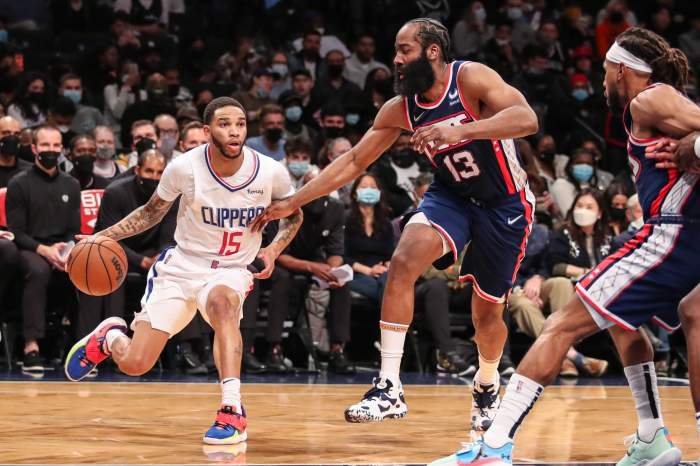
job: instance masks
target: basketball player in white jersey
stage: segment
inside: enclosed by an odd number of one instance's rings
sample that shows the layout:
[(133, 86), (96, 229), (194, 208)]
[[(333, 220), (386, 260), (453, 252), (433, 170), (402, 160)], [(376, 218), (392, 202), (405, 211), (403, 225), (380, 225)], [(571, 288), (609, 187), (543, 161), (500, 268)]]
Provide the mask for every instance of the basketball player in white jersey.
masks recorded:
[[(244, 146), (246, 135), (246, 112), (240, 103), (228, 96), (211, 100), (204, 112), (205, 130), (209, 143), (191, 150), (170, 163), (165, 170), (156, 191), (149, 201), (113, 226), (95, 234), (119, 240), (144, 232), (160, 221), (176, 199), (180, 197), (177, 228), (175, 234), (176, 246), (163, 251), (150, 270), (142, 307), (132, 323), (133, 338), (126, 337), (127, 323), (120, 318), (112, 317), (102, 322), (96, 329), (73, 346), (66, 360), (65, 371), (68, 378), (75, 381), (81, 380), (100, 362), (111, 356), (123, 373), (136, 376), (146, 373), (153, 367), (169, 338), (183, 329), (199, 311), (214, 330), (214, 355), (221, 383), (222, 399), (214, 425), (205, 433), (204, 442), (210, 444), (233, 444), (246, 440), (246, 414), (241, 404), (240, 383), (242, 345), (239, 323), (243, 301), (253, 285), (253, 278), (265, 279), (271, 275), (275, 261), (297, 232), (302, 221), (301, 210), (280, 221), (279, 232), (269, 246), (261, 249), (261, 233), (250, 230), (249, 225), (272, 201), (289, 197), (294, 192), (287, 170), (279, 163)], [(254, 275), (247, 268), (258, 257), (264, 264), (264, 269)]]

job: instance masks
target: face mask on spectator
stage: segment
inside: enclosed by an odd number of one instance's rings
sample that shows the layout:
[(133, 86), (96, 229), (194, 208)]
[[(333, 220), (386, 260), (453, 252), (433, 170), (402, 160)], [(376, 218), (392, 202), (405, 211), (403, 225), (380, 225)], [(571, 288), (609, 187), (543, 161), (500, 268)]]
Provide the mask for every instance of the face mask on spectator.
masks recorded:
[(623, 222), (625, 220), (626, 216), (626, 209), (624, 208), (619, 208), (611, 207), (609, 210), (611, 219), (615, 221)]
[(44, 104), (46, 100), (46, 96), (44, 92), (29, 92), (27, 95), (29, 101), (30, 101), (35, 104), (40, 105)]
[(68, 98), (76, 104), (79, 104), (81, 100), (82, 96), (82, 92), (81, 90), (73, 89), (67, 89), (63, 91), (63, 96)]
[(0, 30), (0, 43), (4, 43), (8, 42), (8, 31), (3, 29), (4, 30)]
[(161, 139), (161, 143), (160, 150), (163, 154), (171, 154), (175, 148), (177, 142), (175, 137), (167, 134), (164, 134)]
[(287, 64), (283, 63), (273, 63), (270, 68), (272, 72), (277, 74), (281, 77), (279, 78), (282, 79), (286, 77), (288, 73), (288, 68)]
[(115, 153), (114, 149), (110, 146), (106, 145), (103, 146), (99, 146), (98, 145), (96, 154), (98, 159), (103, 160), (110, 160), (114, 157)]
[(485, 9), (483, 8), (478, 8), (474, 10), (474, 18), (479, 22), (483, 22), (486, 20), (487, 14)]
[(310, 170), (310, 165), (309, 161), (295, 161), (288, 164), (288, 168), (291, 174), (296, 178), (300, 178), (306, 174)]
[(591, 165), (583, 163), (584, 164), (576, 164), (572, 166), (572, 176), (580, 183), (586, 183), (592, 178), (594, 171), (593, 167)]
[(343, 128), (335, 127), (324, 127), (323, 129), (325, 137), (328, 139), (334, 139), (339, 137), (343, 135)]
[(628, 229), (629, 231), (633, 231), (635, 232), (640, 229), (644, 225), (644, 221), (643, 217), (641, 217), (631, 222)]
[(258, 88), (256, 92), (257, 96), (260, 98), (266, 98), (269, 96), (269, 92), (262, 88)]
[(348, 113), (345, 119), (347, 124), (351, 126), (354, 126), (358, 124), (360, 120), (360, 115), (356, 113)]
[(521, 8), (517, 7), (511, 7), (507, 9), (507, 15), (509, 19), (513, 20), (517, 20), (523, 17), (523, 12)]
[(90, 155), (83, 155), (73, 158), (72, 162), (75, 168), (76, 173), (80, 176), (87, 176), (92, 174), (94, 168), (94, 164), (95, 158)]
[(573, 215), (574, 221), (577, 225), (581, 227), (585, 227), (590, 226), (595, 224), (598, 218), (598, 214), (594, 211), (589, 209), (583, 208), (574, 208)]
[(555, 155), (555, 151), (553, 148), (547, 147), (545, 148), (544, 148), (540, 154), (540, 158), (543, 160), (548, 161), (554, 160), (553, 159)]
[(41, 165), (45, 168), (50, 170), (56, 167), (58, 163), (58, 160), (60, 156), (60, 152), (52, 151), (42, 151), (37, 154), (38, 159)]
[(159, 180), (147, 179), (148, 178), (137, 177), (137, 182), (141, 188), (146, 197), (150, 199), (159, 184)]
[(507, 45), (511, 42), (510, 41), (509, 39), (495, 39), (497, 45), (502, 47), (503, 46)]
[(580, 88), (572, 90), (572, 95), (576, 100), (580, 101), (583, 101), (587, 99), (589, 95), (587, 90)]
[(273, 143), (277, 143), (282, 137), (282, 129), (278, 128), (269, 128), (264, 130), (264, 134), (266, 139), (271, 142)]
[(362, 204), (373, 205), (377, 204), (380, 200), (381, 196), (380, 190), (373, 188), (358, 188), (357, 191), (357, 201)]
[(303, 112), (302, 108), (299, 106), (294, 106), (288, 107), (285, 111), (285, 115), (286, 119), (292, 122), (297, 122), (301, 119)]
[(15, 135), (9, 135), (0, 139), (0, 154), (4, 156), (10, 157), (18, 155), (19, 143), (19, 137)]
[(407, 168), (414, 164), (416, 160), (417, 153), (410, 148), (404, 148), (404, 149), (391, 153), (391, 159), (394, 164), (401, 168)]
[(327, 66), (329, 76), (333, 78), (337, 78), (341, 77), (344, 69), (344, 65), (333, 64)]

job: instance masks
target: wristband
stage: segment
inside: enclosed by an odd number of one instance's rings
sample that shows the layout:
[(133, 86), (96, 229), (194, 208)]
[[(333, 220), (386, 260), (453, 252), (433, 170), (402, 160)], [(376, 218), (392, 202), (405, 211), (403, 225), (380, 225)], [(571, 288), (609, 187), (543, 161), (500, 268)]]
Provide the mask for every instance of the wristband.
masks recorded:
[(696, 157), (700, 158), (700, 136), (697, 136), (694, 143), (694, 150)]

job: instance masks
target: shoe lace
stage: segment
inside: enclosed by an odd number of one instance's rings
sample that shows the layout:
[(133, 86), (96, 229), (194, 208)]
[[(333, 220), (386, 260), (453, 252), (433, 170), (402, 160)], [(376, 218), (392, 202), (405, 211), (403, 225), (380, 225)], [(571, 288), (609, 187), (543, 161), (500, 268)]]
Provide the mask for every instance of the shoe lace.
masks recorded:
[(487, 409), (493, 408), (494, 405), (497, 399), (498, 394), (497, 390), (495, 390), (493, 385), (485, 386), (481, 384), (476, 384), (473, 395), (477, 406), (479, 409), (481, 415), (485, 415)]

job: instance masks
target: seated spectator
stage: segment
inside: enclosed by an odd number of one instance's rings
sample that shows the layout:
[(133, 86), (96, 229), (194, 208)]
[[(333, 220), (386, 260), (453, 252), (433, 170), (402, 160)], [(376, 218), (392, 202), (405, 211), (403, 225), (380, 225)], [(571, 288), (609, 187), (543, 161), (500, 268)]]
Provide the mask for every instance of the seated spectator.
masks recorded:
[(246, 35), (240, 35), (234, 39), (226, 52), (217, 59), (217, 67), (220, 71), (222, 80), (234, 83), (245, 83), (249, 82), (253, 75), (253, 71), (259, 66), (263, 58), (255, 52), (253, 45), (253, 38)]
[[(304, 33), (302, 38), (300, 47), (295, 47), (297, 51), (290, 58), (290, 67), (293, 72), (301, 70), (305, 70), (312, 81), (318, 79), (318, 73), (319, 69), (322, 65), (320, 52), (321, 46), (321, 34), (313, 28), (309, 28)], [(291, 76), (294, 78), (294, 74)]]
[[(100, 231), (113, 225), (137, 208), (146, 203), (155, 190), (166, 164), (164, 156), (153, 149), (143, 153), (139, 158), (133, 174), (115, 181), (105, 190), (95, 226), (95, 231)], [(148, 272), (161, 250), (174, 243), (177, 207), (173, 206), (161, 222), (152, 228), (141, 234), (124, 239), (120, 243), (126, 255), (129, 273), (140, 274), (144, 284)], [(100, 321), (111, 316), (124, 317), (126, 281), (114, 292), (104, 297), (90, 296), (80, 292), (76, 331), (78, 335), (89, 333)]]
[(413, 181), (420, 173), (420, 167), (418, 161), (420, 155), (415, 152), (411, 144), (411, 133), (403, 131), (388, 151), (370, 167), (371, 173), (375, 174), (381, 185), (387, 187), (384, 192), (387, 205), (390, 209), (392, 218), (403, 214), (414, 207), (416, 200), (413, 195), (414, 185)]
[(125, 172), (137, 165), (138, 158), (137, 145), (141, 144), (145, 146), (147, 144), (153, 148), (157, 148), (157, 134), (155, 126), (151, 120), (137, 120), (132, 123), (130, 130), (130, 144), (131, 152), (130, 152), (122, 157), (117, 162), (124, 166)]
[(302, 114), (301, 121), (306, 125), (315, 129), (319, 126), (316, 120), (317, 116), (317, 112), (320, 106), (319, 102), (312, 96), (312, 92), (315, 82), (310, 72), (306, 68), (296, 70), (292, 71), (292, 91), (296, 93), (301, 98)]
[(629, 199), (629, 195), (625, 186), (620, 183), (612, 183), (605, 192), (605, 199), (610, 219), (609, 223), (612, 235), (616, 237), (627, 230), (629, 223), (627, 219), (627, 203)]
[(12, 98), (12, 102), (7, 109), (7, 115), (16, 119), (22, 128), (31, 127), (39, 125), (46, 121), (49, 105), (47, 84), (47, 80), (41, 75), (34, 73), (26, 73), (20, 85)]
[(71, 128), (72, 123), (76, 113), (76, 107), (72, 100), (63, 96), (57, 96), (49, 107), (46, 122), (47, 125), (55, 126), (61, 133), (64, 147), (68, 146), (71, 140), (76, 134)]
[(204, 126), (202, 122), (194, 121), (185, 125), (182, 129), (180, 139), (180, 151), (184, 153), (201, 145), (208, 143), (208, 139), (204, 131)]
[(344, 78), (361, 88), (364, 88), (368, 73), (378, 68), (384, 69), (390, 75), (390, 69), (383, 63), (375, 60), (375, 40), (370, 34), (361, 34), (358, 39), (355, 46), (355, 52), (347, 60), (345, 64), (345, 69), (343, 74)]
[(523, 0), (504, 0), (500, 9), (500, 13), (506, 16), (508, 20), (512, 22), (513, 31), (512, 34), (512, 43), (516, 51), (520, 52), (528, 45), (533, 44), (535, 34), (531, 24), (526, 15), (524, 9), (526, 5)]
[(74, 136), (69, 145), (68, 159), (71, 163), (73, 167), (70, 173), (80, 184), (81, 190), (94, 189), (105, 189), (109, 184), (109, 180), (101, 177), (94, 174), (94, 168), (96, 160), (97, 145), (94, 138), (87, 134)]
[(291, 90), (291, 80), (289, 72), (288, 60), (286, 54), (281, 51), (275, 51), (270, 58), (270, 69), (273, 74), (273, 85), (270, 94), (270, 98), (277, 100), (283, 92)]
[(121, 131), (121, 120), (127, 107), (141, 101), (145, 101), (148, 97), (146, 90), (141, 88), (141, 76), (138, 64), (136, 63), (125, 61), (122, 65), (117, 83), (107, 84), (104, 88), (103, 92), (104, 106), (104, 113), (107, 124), (113, 131), (117, 140), (119, 147), (129, 147), (129, 144), (123, 145)]
[(452, 45), (454, 53), (457, 57), (464, 59), (478, 59), (482, 52), (486, 43), (493, 35), (493, 26), (486, 23), (487, 12), (484, 6), (483, 2), (477, 0), (469, 3), (462, 16), (455, 25), (452, 31)]
[(570, 209), (573, 204), (575, 199), (582, 189), (592, 188), (593, 189), (603, 189), (600, 182), (595, 164), (595, 157), (593, 153), (586, 149), (580, 148), (575, 151), (566, 166), (565, 172), (566, 178), (557, 178), (551, 186), (550, 192), (560, 211), (564, 216), (568, 215)]
[(70, 129), (76, 134), (84, 134), (93, 131), (96, 126), (105, 124), (105, 120), (102, 114), (97, 108), (82, 104), (83, 98), (83, 88), (81, 78), (75, 74), (69, 73), (62, 76), (60, 80), (59, 94), (70, 99), (76, 105), (76, 112), (71, 124)]
[[(23, 369), (27, 371), (44, 371), (44, 362), (40, 355), (38, 340), (44, 337), (48, 286), (55, 271), (61, 279), (67, 280), (64, 271), (67, 254), (66, 246), (80, 231), (80, 187), (78, 182), (69, 175), (59, 171), (57, 167), (59, 155), (63, 149), (61, 134), (56, 127), (42, 126), (35, 130), (33, 148), (36, 158), (34, 167), (15, 176), (9, 183), (6, 201), (8, 227), (13, 234), (21, 256), (20, 265), (24, 282), (22, 301), (24, 349)], [(67, 284), (65, 290), (72, 290)]]
[[(317, 136), (317, 131), (305, 123), (303, 120), (304, 113), (302, 96), (290, 90), (282, 93), (279, 97), (279, 105), (283, 108), (285, 119), (285, 126), (283, 135), (283, 139), (299, 138), (303, 138), (309, 141), (314, 141)], [(306, 77), (302, 76), (303, 80)]]
[[(517, 149), (525, 165), (529, 183), (531, 190), (536, 197), (536, 202), (535, 217), (538, 223), (551, 228), (561, 220), (561, 214), (549, 191), (551, 183), (554, 181), (553, 173), (552, 160), (554, 156), (553, 141), (552, 137), (548, 135), (544, 135), (538, 140), (537, 149), (534, 153), (532, 147), (527, 140), (523, 139), (516, 140)], [(552, 146), (547, 145), (550, 141)]]
[(550, 19), (546, 19), (540, 23), (539, 29), (536, 35), (536, 43), (545, 50), (549, 63), (548, 68), (557, 72), (562, 72), (567, 58), (564, 52), (564, 48), (559, 40), (559, 31), (556, 22)]
[[(319, 153), (318, 161), (318, 165), (320, 169), (324, 168), (337, 158), (352, 148), (352, 145), (349, 140), (343, 137), (328, 140), (322, 149)], [(334, 191), (331, 196), (341, 200), (346, 207), (350, 206), (351, 202), (351, 193), (353, 182), (351, 182)]]
[(169, 161), (181, 155), (181, 151), (177, 150), (179, 139), (179, 128), (176, 120), (171, 114), (162, 114), (155, 117), (153, 123), (156, 130), (157, 140), (157, 148), (160, 153), (165, 156), (167, 161)]
[(519, 69), (519, 52), (515, 50), (512, 42), (513, 22), (507, 18), (500, 18), (495, 24), (495, 30), (492, 38), (486, 42), (483, 51), (484, 62), (498, 72), (505, 80), (510, 81)]
[(395, 95), (393, 80), (390, 73), (381, 68), (376, 68), (368, 74), (364, 85), (365, 99), (373, 108), (373, 114), (370, 123), (374, 120), (379, 109), (389, 100)]
[[(319, 322), (325, 322), (325, 316), (328, 315), (328, 330), (330, 345), (329, 371), (337, 373), (355, 373), (355, 368), (344, 353), (345, 344), (350, 340), (350, 316), (351, 312), (350, 289), (348, 284), (341, 286), (332, 272), (333, 268), (343, 265), (345, 216), (343, 204), (329, 197), (321, 197), (303, 207), (305, 220), (295, 238), (287, 249), (278, 259), (278, 268), (287, 272), (288, 280), (291, 279), (291, 273), (303, 274), (326, 283), (331, 288), (323, 289), (313, 279), (306, 302), (315, 343), (320, 340), (321, 329), (325, 334), (325, 328), (319, 329)], [(273, 356), (281, 352), (274, 339), (281, 342), (282, 322), (275, 324), (275, 329), (268, 328), (268, 340), (272, 346), (272, 355), (268, 355), (268, 366)], [(272, 327), (272, 323), (267, 324)]]
[(125, 12), (128, 16), (128, 22), (134, 29), (142, 34), (155, 36), (165, 34), (169, 22), (170, 2), (139, 0), (116, 0), (113, 5), (114, 12)]
[(325, 57), (326, 68), (323, 74), (317, 74), (317, 79), (316, 84), (312, 92), (319, 101), (328, 104), (334, 103), (341, 104), (345, 103), (347, 95), (353, 93), (361, 94), (361, 90), (359, 86), (345, 78), (343, 74), (345, 70), (345, 57), (342, 52), (335, 50), (331, 50)]
[(20, 126), (17, 120), (10, 116), (0, 117), (0, 188), (6, 188), (11, 178), (18, 173), (32, 167), (32, 164), (18, 157)]
[(92, 131), (92, 135), (95, 140), (96, 146), (96, 158), (93, 173), (98, 176), (110, 181), (116, 178), (125, 168), (121, 165), (117, 164), (115, 160), (116, 152), (116, 141), (115, 136), (111, 128), (107, 126), (98, 126)]
[(259, 136), (259, 126), (262, 106), (273, 103), (273, 101), (270, 97), (273, 83), (273, 74), (268, 68), (258, 68), (253, 74), (252, 80), (248, 89), (235, 92), (232, 97), (240, 102), (246, 110), (247, 114), (247, 119), (248, 137)]
[(272, 104), (267, 104), (260, 109), (260, 128), (262, 135), (255, 137), (251, 137), (247, 139), (246, 144), (248, 147), (276, 160), (281, 162), (285, 157), (285, 151), (284, 149), (286, 141), (283, 137), (285, 122), (284, 114), (280, 106)]
[(345, 109), (339, 103), (333, 103), (324, 106), (321, 110), (320, 130), (314, 143), (314, 147), (318, 150), (322, 147), (326, 140), (336, 138), (344, 135), (346, 123), (345, 119), (346, 115)]
[(637, 194), (633, 194), (627, 201), (626, 208), (626, 218), (628, 222), (628, 226), (626, 230), (617, 235), (613, 240), (611, 250), (615, 251), (622, 247), (625, 243), (633, 238), (642, 227), (644, 224), (643, 212)]
[[(350, 52), (344, 43), (336, 36), (328, 33), (328, 30), (325, 26), (325, 21), (323, 16), (320, 12), (313, 10), (308, 10), (304, 16), (305, 23), (310, 24), (310, 31), (317, 31), (319, 35), (318, 45), (316, 48), (320, 56), (324, 56), (329, 52), (333, 50), (338, 50), (346, 57), (350, 56)], [(295, 50), (299, 50), (305, 47), (303, 39), (295, 39), (292, 44)], [(305, 34), (304, 39), (307, 38)]]
[(173, 100), (175, 107), (178, 111), (184, 107), (192, 106), (193, 102), (193, 96), (190, 90), (182, 84), (179, 69), (175, 67), (169, 67), (164, 71), (164, 75), (168, 89), (168, 97)]
[(290, 174), (291, 180), (295, 188), (298, 189), (302, 187), (310, 176), (316, 176), (319, 171), (317, 166), (311, 163), (311, 159), (314, 154), (313, 148), (309, 142), (303, 139), (293, 139), (286, 142), (284, 147), (285, 153), (285, 157), (284, 162)]
[(364, 296), (372, 301), (375, 305), (380, 306), (382, 299), (395, 242), (392, 228), (385, 202), (382, 198), (382, 191), (375, 176), (370, 174), (365, 174), (356, 179), (352, 187), (350, 196), (351, 200), (350, 209), (345, 228), (345, 256), (344, 261), (352, 267), (354, 272), (354, 278), (349, 284), (351, 290)]
[(617, 36), (632, 26), (636, 25), (636, 18), (633, 12), (627, 8), (625, 0), (610, 0), (605, 9), (600, 10), (597, 17), (597, 25), (595, 31), (595, 38), (598, 56), (604, 57), (606, 53), (615, 40)]
[(153, 73), (148, 78), (146, 82), (146, 90), (148, 97), (146, 101), (137, 101), (126, 108), (121, 120), (121, 127), (122, 147), (128, 147), (130, 142), (127, 137), (130, 129), (135, 121), (144, 120), (149, 120), (153, 121), (158, 115), (163, 114), (175, 115), (176, 111), (171, 99), (168, 96), (168, 91), (165, 77), (159, 73)]

